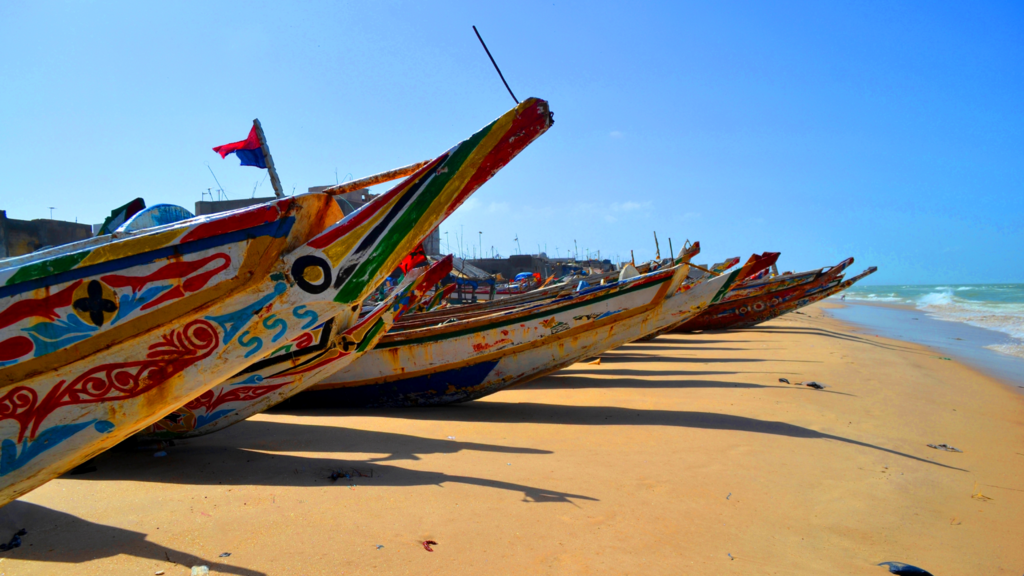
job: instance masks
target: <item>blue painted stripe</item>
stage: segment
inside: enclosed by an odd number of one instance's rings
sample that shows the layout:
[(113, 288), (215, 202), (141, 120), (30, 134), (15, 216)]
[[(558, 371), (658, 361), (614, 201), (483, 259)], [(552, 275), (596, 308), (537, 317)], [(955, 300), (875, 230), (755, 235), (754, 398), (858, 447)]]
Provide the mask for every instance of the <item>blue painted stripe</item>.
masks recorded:
[(7, 286), (0, 287), (0, 298), (7, 297), (84, 278), (110, 273), (145, 264), (176, 255), (186, 255), (225, 245), (265, 236), (276, 238), (286, 237), (294, 224), (294, 217), (289, 217), (270, 222), (246, 229), (189, 242), (170, 246), (118, 259), (60, 273)]
[(500, 360), (493, 360), (427, 375), (413, 377), (377, 384), (302, 392), (294, 398), (293, 404), (326, 408), (331, 407), (395, 407), (445, 404), (469, 400), (478, 397), (469, 390), (482, 384)]

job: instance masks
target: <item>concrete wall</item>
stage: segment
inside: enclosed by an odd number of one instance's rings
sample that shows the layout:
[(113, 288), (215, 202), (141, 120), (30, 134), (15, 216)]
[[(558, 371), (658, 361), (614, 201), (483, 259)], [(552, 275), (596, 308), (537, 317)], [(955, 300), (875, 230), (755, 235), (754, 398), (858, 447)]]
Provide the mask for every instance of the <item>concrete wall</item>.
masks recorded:
[(505, 259), (481, 259), (467, 260), (473, 265), (491, 274), (501, 274), (504, 279), (509, 280), (514, 278), (516, 274), (523, 272), (540, 273), (543, 278), (551, 274), (552, 267), (547, 259), (530, 255), (515, 255)]
[(197, 216), (213, 214), (242, 208), (275, 200), (278, 199), (275, 197), (264, 197), (260, 198), (255, 198), (234, 200), (212, 201), (199, 201), (195, 203), (195, 210), (194, 214)]
[(57, 246), (93, 237), (90, 225), (46, 219), (40, 219), (28, 221), (7, 218), (6, 211), (0, 210), (0, 258), (13, 257), (31, 253), (45, 247)]

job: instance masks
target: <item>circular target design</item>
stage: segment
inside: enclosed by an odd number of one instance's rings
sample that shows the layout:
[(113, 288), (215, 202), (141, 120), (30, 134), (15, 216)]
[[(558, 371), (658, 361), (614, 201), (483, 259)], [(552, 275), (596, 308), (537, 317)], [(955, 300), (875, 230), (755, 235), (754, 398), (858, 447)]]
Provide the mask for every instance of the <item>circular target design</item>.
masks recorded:
[(311, 255), (305, 255), (295, 261), (291, 269), (291, 274), (296, 283), (302, 290), (312, 294), (319, 294), (327, 290), (331, 283), (331, 266), (322, 258)]
[(749, 310), (745, 307), (741, 307), (739, 310), (740, 314), (746, 314), (748, 311)]
[(753, 307), (755, 311), (762, 311), (765, 307), (764, 303), (760, 302), (753, 304)]

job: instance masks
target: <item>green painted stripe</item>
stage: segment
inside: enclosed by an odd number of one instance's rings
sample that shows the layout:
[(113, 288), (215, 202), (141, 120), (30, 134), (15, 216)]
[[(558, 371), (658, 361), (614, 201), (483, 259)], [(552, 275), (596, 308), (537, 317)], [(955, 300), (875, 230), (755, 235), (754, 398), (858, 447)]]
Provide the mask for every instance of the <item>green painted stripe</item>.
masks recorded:
[[(442, 190), (462, 169), (466, 161), (496, 124), (496, 120), (459, 145), (455, 152), (440, 166), (447, 168), (446, 172), (433, 178), (392, 224), (390, 228), (372, 249), (370, 256), (365, 259), (338, 292), (334, 300), (342, 303), (358, 300), (369, 281), (378, 275), (382, 266), (419, 221), (425, 216)], [(422, 178), (428, 178), (430, 174), (424, 174)]]
[(378, 318), (374, 324), (364, 337), (357, 347), (356, 352), (364, 352), (370, 348), (370, 343), (374, 341), (376, 335), (382, 331), (384, 326), (384, 322), (382, 318)]
[(564, 305), (555, 308), (537, 312), (523, 317), (518, 317), (452, 332), (413, 339), (390, 342), (383, 342), (376, 347), (379, 349), (432, 342), (499, 328), (510, 325), (527, 322), (535, 319), (549, 316), (613, 298), (651, 287), (657, 287), (664, 282), (671, 281), (671, 274), (663, 279), (626, 288), (583, 301)]
[(732, 285), (736, 278), (740, 270), (735, 270), (737, 271), (732, 272), (729, 277), (715, 295), (709, 303), (709, 305), (717, 302), (727, 293), (729, 289)]
[(74, 253), (59, 256), (39, 262), (23, 266), (13, 275), (6, 281), (5, 285), (11, 285), (60, 273), (70, 270), (74, 268), (92, 252), (90, 251), (82, 251)]

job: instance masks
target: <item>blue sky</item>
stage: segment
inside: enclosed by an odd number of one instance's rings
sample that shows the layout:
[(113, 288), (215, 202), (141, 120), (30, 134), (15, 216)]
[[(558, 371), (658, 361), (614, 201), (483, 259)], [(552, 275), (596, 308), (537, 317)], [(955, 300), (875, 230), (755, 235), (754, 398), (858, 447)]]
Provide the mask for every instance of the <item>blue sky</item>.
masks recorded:
[(263, 171), (218, 158), (209, 148), (245, 137), (254, 116), (261, 119), (287, 192), (373, 173), (437, 155), (514, 105), (470, 29), (477, 24), (517, 96), (549, 99), (557, 123), (441, 226), (454, 248), (458, 232), (468, 244), (507, 254), (515, 252), (517, 235), (523, 251), (601, 250), (602, 257), (653, 256), (653, 230), (662, 241), (701, 240), (704, 262), (769, 250), (781, 252), (784, 269), (810, 269), (855, 256), (854, 270), (877, 264), (871, 283), (1024, 282), (1024, 3), (962, 3), (638, 3), (558, 2), (517, 3), (443, 2), (273, 3), (7, 2), (0, 4), (0, 206), (14, 219), (55, 218), (94, 223), (134, 196), (192, 207), (214, 185), (207, 162), (232, 199), (272, 193)]

